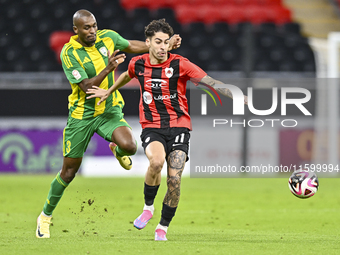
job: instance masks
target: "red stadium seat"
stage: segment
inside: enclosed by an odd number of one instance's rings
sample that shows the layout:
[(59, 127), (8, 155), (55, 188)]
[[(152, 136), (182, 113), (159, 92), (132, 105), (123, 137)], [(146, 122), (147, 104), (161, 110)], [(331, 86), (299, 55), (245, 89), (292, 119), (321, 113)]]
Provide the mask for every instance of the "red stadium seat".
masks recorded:
[(221, 13), (219, 9), (219, 7), (214, 6), (210, 4), (204, 4), (206, 5), (201, 5), (197, 7), (197, 15), (198, 19), (200, 22), (204, 22), (206, 24), (212, 24), (221, 21)]
[(148, 0), (139, 0), (140, 4), (140, 7), (143, 8), (147, 8), (151, 10), (155, 10), (159, 8), (161, 8), (160, 1)]
[(124, 0), (120, 0), (121, 5), (128, 10), (132, 10), (136, 8), (146, 8), (156, 10), (160, 8), (169, 7), (174, 9), (176, 18), (179, 23), (184, 24), (195, 22), (202, 22), (206, 24), (211, 24), (219, 22), (225, 22), (232, 25), (243, 22), (250, 22), (254, 24), (260, 24), (266, 22), (273, 22), (276, 24), (283, 24), (291, 21), (291, 11), (281, 5), (281, 0), (212, 0), (207, 3), (206, 0)]
[(70, 37), (74, 35), (74, 33), (70, 31), (56, 31), (52, 33), (49, 38), (49, 44), (50, 48), (54, 51), (58, 62), (61, 63), (60, 57), (60, 53), (65, 43), (69, 42), (70, 38)]
[(123, 8), (129, 11), (137, 8), (141, 8), (156, 9), (161, 8), (164, 4), (164, 0), (163, 1), (159, 0), (160, 1), (150, 0), (120, 0), (120, 3)]
[(145, 7), (146, 7), (152, 10), (156, 10), (162, 8), (173, 8), (176, 3), (179, 1), (177, 0), (170, 1), (168, 0), (139, 0), (142, 1), (145, 3)]
[(229, 5), (234, 4), (234, 0), (210, 0), (209, 3), (210, 4), (216, 7), (220, 6), (221, 5)]
[(141, 4), (139, 0), (120, 0), (120, 4), (124, 9), (129, 10), (133, 10), (133, 9), (141, 7)]
[(195, 7), (199, 5), (199, 6), (203, 4), (206, 4), (206, 1), (202, 0), (182, 0), (182, 3), (185, 4), (193, 6), (195, 6)]
[(162, 8), (171, 8), (176, 9), (177, 6), (180, 5), (186, 4), (186, 1), (184, 0), (154, 0), (152, 1), (156, 1), (160, 2), (158, 3), (161, 7)]
[(257, 0), (233, 0), (233, 1), (235, 5), (244, 6), (242, 7), (250, 5), (255, 5), (257, 2)]
[(156, 1), (148, 0), (148, 5), (144, 7), (151, 9), (149, 10), (157, 10), (164, 7), (163, 3), (160, 1)]
[(273, 5), (277, 5), (282, 6), (282, 1), (280, 0), (256, 0), (257, 4), (259, 5), (268, 6)]
[(257, 24), (256, 25), (269, 21), (269, 19), (267, 15), (268, 12), (262, 6), (254, 5), (252, 6), (248, 6), (245, 8), (244, 9), (244, 13), (245, 19), (253, 24)]
[(234, 4), (234, 1), (236, 0), (208, 0), (210, 1), (204, 0), (182, 0), (182, 3), (193, 5), (205, 5), (216, 6), (214, 7), (224, 4)]
[(287, 23), (292, 21), (291, 16), (291, 11), (288, 9), (284, 7), (280, 6), (270, 6), (267, 8), (266, 9), (269, 21), (273, 22), (280, 25), (281, 24)]
[(221, 21), (226, 22), (232, 25), (242, 22), (246, 21), (244, 14), (243, 9), (238, 6), (232, 5), (221, 5), (223, 6), (219, 6), (218, 8), (220, 12)]
[(186, 24), (198, 21), (197, 12), (192, 6), (188, 5), (177, 5), (175, 9), (175, 15), (178, 22), (182, 24)]

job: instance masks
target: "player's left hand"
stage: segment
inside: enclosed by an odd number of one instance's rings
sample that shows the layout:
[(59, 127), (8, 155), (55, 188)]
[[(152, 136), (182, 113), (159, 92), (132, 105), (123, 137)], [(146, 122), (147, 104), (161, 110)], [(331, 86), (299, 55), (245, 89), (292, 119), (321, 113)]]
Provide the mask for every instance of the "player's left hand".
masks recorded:
[(88, 89), (86, 92), (86, 94), (92, 94), (89, 96), (85, 98), (88, 99), (95, 98), (97, 97), (101, 99), (97, 102), (97, 106), (98, 105), (107, 99), (109, 95), (107, 94), (107, 90), (100, 88), (96, 86), (92, 86), (92, 89)]
[(179, 48), (181, 44), (182, 38), (178, 35), (180, 34), (175, 34), (170, 38), (169, 45), (169, 50), (171, 50)]

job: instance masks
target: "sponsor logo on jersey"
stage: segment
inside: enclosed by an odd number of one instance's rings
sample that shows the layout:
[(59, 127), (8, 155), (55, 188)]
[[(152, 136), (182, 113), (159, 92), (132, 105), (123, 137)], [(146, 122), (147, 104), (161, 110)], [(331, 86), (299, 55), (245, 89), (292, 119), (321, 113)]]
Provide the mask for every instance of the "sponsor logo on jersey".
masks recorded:
[(175, 70), (171, 67), (169, 68), (165, 68), (165, 75), (169, 78), (171, 78), (173, 75), (173, 71)]
[(159, 87), (159, 89), (167, 85), (167, 81), (160, 79), (150, 79), (146, 81), (145, 84), (146, 86), (158, 89)]
[(157, 98), (155, 95), (154, 100), (160, 100), (169, 99), (173, 99), (177, 97), (177, 93), (173, 93), (175, 94), (165, 95), (162, 96), (162, 95), (157, 96)]
[(73, 69), (72, 74), (76, 80), (79, 80), (81, 77), (81, 75), (78, 70), (74, 70)]
[(145, 91), (143, 94), (143, 99), (146, 104), (150, 104), (152, 101), (152, 96), (149, 92)]
[(108, 54), (107, 48), (103, 46), (103, 48), (102, 46), (99, 50), (100, 52), (103, 56), (107, 56)]

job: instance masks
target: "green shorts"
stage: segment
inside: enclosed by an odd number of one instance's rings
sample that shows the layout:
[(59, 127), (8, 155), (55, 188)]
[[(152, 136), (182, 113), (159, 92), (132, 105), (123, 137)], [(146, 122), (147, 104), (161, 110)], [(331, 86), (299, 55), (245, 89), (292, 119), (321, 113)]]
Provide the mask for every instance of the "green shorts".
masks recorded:
[(124, 118), (124, 114), (119, 106), (115, 106), (113, 112), (106, 112), (92, 119), (88, 119), (82, 120), (69, 117), (65, 128), (63, 134), (63, 153), (64, 157), (76, 158), (83, 157), (83, 156), (94, 133), (96, 133), (111, 143), (112, 132), (117, 128), (121, 126), (126, 126), (131, 128)]

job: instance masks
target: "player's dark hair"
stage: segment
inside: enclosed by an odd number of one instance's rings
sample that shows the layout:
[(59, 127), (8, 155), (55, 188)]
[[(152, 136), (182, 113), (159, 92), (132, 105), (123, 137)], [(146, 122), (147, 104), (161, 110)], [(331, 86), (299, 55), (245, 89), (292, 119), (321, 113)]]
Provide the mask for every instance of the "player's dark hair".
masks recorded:
[(169, 35), (169, 37), (172, 37), (173, 33), (174, 35), (173, 28), (164, 20), (166, 19), (160, 19), (158, 20), (154, 20), (148, 24), (145, 28), (145, 34), (146, 38), (150, 38), (156, 34), (154, 33), (161, 32), (162, 32)]

